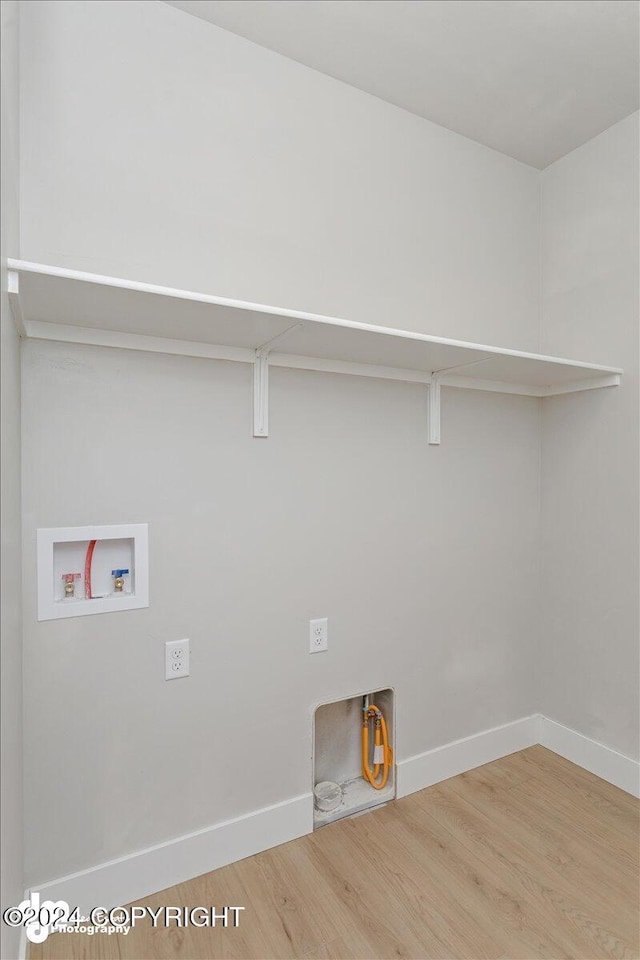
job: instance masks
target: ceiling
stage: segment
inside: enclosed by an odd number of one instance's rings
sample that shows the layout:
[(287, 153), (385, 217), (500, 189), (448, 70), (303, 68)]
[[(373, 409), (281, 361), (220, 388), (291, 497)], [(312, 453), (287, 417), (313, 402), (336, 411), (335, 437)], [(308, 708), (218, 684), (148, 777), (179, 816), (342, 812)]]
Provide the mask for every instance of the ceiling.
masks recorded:
[(171, 5), (540, 169), (587, 141), (639, 107), (639, 6), (636, 0), (239, 0), (169, 0)]

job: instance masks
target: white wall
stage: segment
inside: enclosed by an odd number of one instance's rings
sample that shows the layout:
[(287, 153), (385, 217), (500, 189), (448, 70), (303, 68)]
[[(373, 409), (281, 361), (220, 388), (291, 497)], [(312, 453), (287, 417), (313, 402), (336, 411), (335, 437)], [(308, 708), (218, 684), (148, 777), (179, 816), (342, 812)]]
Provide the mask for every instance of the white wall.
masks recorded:
[[(37, 526), (144, 521), (150, 522), (150, 609), (38, 623), (32, 577), (27, 577), (25, 614), (27, 879), (38, 883), (311, 790), (311, 717), (316, 703), (390, 685), (397, 689), (397, 760), (533, 711), (531, 660), (537, 634), (533, 590), (538, 561), (538, 404), (534, 399), (447, 389), (443, 398), (445, 443), (439, 450), (426, 444), (424, 388), (414, 385), (278, 369), (272, 370), (270, 439), (249, 437), (250, 371), (246, 365), (31, 341), (24, 348), (24, 479), (25, 573), (34, 570)], [(165, 683), (163, 643), (184, 636), (192, 640), (191, 678)], [(329, 616), (330, 649), (326, 655), (308, 655), (308, 618)]]
[[(444, 390), (442, 448), (426, 445), (426, 392), (420, 386), (282, 370), (273, 370), (269, 441), (249, 437), (250, 370), (241, 365), (32, 342), (24, 349), (24, 453), (27, 880), (44, 881), (307, 791), (311, 788), (311, 714), (316, 703), (390, 685), (396, 688), (398, 760), (533, 711), (538, 549), (539, 405), (527, 398)], [(31, 2), (22, 9), (22, 256), (29, 259), (524, 348), (538, 343), (538, 173), (519, 163), (159, 3)], [(37, 526), (148, 520), (151, 540), (151, 605), (148, 610), (36, 624), (33, 574)], [(163, 642), (185, 636), (192, 639), (192, 678), (168, 684), (163, 680)], [(330, 652), (309, 657), (306, 620), (327, 615), (330, 621)]]
[(639, 635), (638, 598), (639, 571), (638, 362), (639, 343), (638, 156), (638, 114), (624, 120), (542, 172), (543, 350), (624, 366), (625, 375), (620, 389), (554, 398), (543, 404), (542, 500), (544, 577), (543, 670), (540, 707), (545, 714), (635, 759), (639, 754)]
[[(545, 401), (444, 389), (442, 447), (427, 447), (423, 387), (283, 370), (272, 372), (272, 434), (267, 442), (249, 438), (250, 371), (242, 365), (34, 342), (25, 345), (23, 375), (27, 881), (43, 881), (310, 790), (311, 711), (317, 702), (391, 685), (397, 694), (397, 760), (540, 709), (544, 713), (631, 756), (637, 755), (637, 593), (638, 557), (636, 123), (632, 117), (543, 172), (543, 346), (547, 351), (626, 366), (623, 388)], [(27, 259), (534, 350), (539, 344), (539, 172), (157, 2), (54, 2), (22, 4), (21, 254)], [(38, 624), (35, 620), (35, 530), (40, 525), (150, 521), (152, 602), (149, 610)], [(163, 679), (162, 643), (184, 635), (192, 638), (192, 677), (169, 685)], [(315, 658), (306, 654), (307, 619), (330, 617), (331, 651)], [(544, 537), (543, 594), (539, 593), (541, 487)], [(540, 416), (546, 437), (540, 471)]]
[[(249, 438), (250, 370), (240, 365), (33, 342), (24, 355), (24, 438), (27, 880), (43, 881), (304, 792), (311, 787), (311, 714), (315, 703), (389, 685), (396, 687), (398, 760), (538, 710), (631, 756), (637, 755), (638, 523), (637, 118), (630, 118), (543, 172), (543, 349), (627, 368), (623, 388), (544, 401), (445, 389), (442, 448), (425, 444), (425, 392), (419, 386), (281, 370), (272, 373), (272, 435), (267, 442)], [(539, 172), (157, 2), (113, 2), (31, 2), (22, 6), (22, 256), (35, 260), (516, 347), (537, 348), (539, 337)], [(152, 604), (150, 610), (42, 624), (35, 623), (34, 545), (37, 526), (145, 520), (150, 522)], [(164, 683), (162, 643), (183, 635), (192, 638), (191, 679)], [(307, 619), (328, 615), (332, 645), (326, 657), (306, 654)], [(540, 407), (545, 434), (542, 472), (544, 591), (539, 595)]]
[[(18, 251), (18, 27), (17, 2), (2, 2), (2, 137), (2, 193), (2, 288), (0, 321), (1, 391), (1, 490), (0, 494), (2, 537), (1, 573), (2, 610), (1, 617), (1, 801), (0, 805), (2, 854), (0, 887), (2, 891), (2, 907), (16, 905), (23, 897), (22, 691), (21, 508), (20, 477), (20, 347), (7, 296), (6, 256)], [(0, 955), (8, 960), (18, 957), (19, 932), (1, 923)]]
[(528, 349), (538, 346), (538, 171), (157, 1), (32, 1), (23, 4), (22, 233), (24, 258), (358, 320)]

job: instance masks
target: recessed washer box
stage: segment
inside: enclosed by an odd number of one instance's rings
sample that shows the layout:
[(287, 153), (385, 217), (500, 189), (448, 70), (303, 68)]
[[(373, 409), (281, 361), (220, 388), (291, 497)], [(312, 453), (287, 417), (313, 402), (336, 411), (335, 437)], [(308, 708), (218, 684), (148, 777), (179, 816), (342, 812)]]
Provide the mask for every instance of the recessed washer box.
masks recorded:
[(144, 608), (149, 606), (148, 549), (148, 524), (118, 524), (113, 525), (43, 528), (37, 529), (37, 588), (39, 621)]

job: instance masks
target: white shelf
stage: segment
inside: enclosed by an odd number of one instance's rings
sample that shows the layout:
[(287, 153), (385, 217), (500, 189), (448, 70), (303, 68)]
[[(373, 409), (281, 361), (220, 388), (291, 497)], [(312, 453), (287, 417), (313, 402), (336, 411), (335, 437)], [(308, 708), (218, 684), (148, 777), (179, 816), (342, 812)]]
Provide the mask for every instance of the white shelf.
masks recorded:
[(620, 384), (621, 368), (522, 352), (268, 306), (16, 260), (9, 260), (9, 293), (18, 329), (26, 337), (231, 360), (255, 363), (255, 435), (267, 435), (268, 366), (282, 366), (420, 382), (430, 385), (431, 407), (430, 441), (437, 442), (436, 418), (440, 385), (521, 394), (541, 397)]

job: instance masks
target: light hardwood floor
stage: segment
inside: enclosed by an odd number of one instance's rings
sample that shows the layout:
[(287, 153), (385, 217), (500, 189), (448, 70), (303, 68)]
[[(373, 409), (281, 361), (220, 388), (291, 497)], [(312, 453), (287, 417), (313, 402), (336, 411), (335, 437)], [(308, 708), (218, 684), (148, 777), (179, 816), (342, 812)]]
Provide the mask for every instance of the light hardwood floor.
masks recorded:
[(171, 960), (298, 958), (302, 960), (333, 960), (385, 958), (550, 958), (639, 958), (639, 806), (634, 798), (537, 745), (356, 818), (336, 823), (308, 836), (172, 888), (139, 903), (145, 905), (244, 905), (239, 928), (152, 930), (148, 920), (125, 936), (57, 934), (31, 952), (31, 960)]

